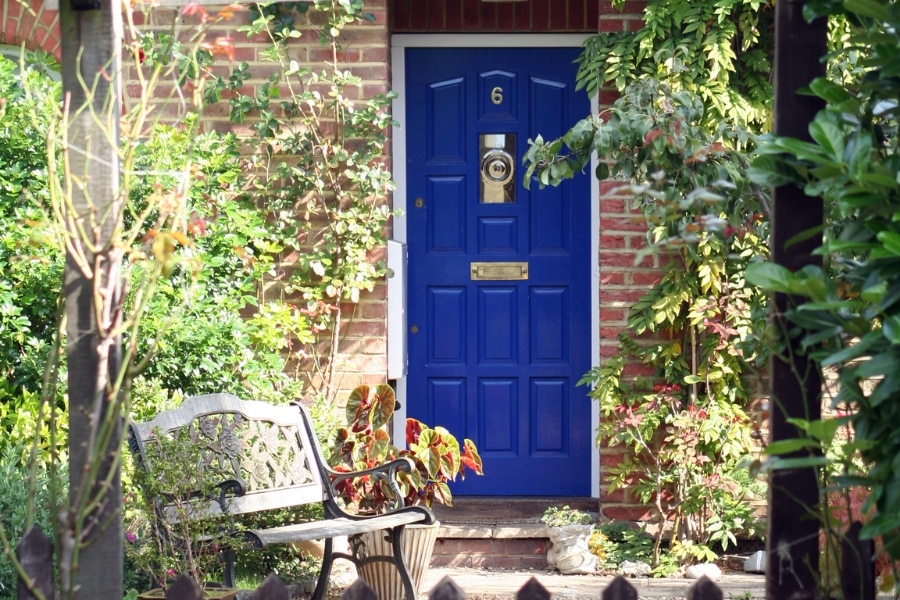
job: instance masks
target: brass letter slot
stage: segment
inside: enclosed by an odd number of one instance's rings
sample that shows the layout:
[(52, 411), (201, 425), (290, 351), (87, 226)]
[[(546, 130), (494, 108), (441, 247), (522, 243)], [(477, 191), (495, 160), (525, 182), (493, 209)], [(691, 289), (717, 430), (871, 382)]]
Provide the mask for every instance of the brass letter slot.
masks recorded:
[(470, 266), (472, 280), (528, 280), (528, 262), (472, 262)]

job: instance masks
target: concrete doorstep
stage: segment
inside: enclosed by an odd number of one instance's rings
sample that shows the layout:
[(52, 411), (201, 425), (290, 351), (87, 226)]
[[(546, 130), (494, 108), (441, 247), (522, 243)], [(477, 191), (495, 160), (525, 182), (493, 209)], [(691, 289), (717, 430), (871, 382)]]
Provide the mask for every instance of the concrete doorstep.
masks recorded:
[[(469, 598), (499, 600), (515, 597), (516, 592), (532, 577), (536, 577), (541, 584), (550, 591), (553, 598), (572, 600), (597, 599), (614, 577), (597, 575), (562, 575), (554, 570), (539, 570), (497, 571), (467, 568), (433, 567), (429, 569), (422, 591), (426, 594), (445, 576), (449, 576), (466, 592)], [(682, 599), (695, 580), (662, 578), (637, 578), (628, 581), (638, 590), (639, 599), (669, 600)], [(725, 572), (716, 584), (722, 589), (724, 597), (745, 599), (747, 591), (756, 599), (764, 598), (765, 576)]]

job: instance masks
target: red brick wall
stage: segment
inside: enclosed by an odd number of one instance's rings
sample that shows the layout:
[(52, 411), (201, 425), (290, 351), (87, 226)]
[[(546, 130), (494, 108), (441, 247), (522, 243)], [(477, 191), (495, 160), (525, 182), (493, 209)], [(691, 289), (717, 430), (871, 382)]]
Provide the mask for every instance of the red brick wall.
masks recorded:
[(40, 49), (52, 53), (58, 62), (61, 58), (61, 49), (58, 11), (45, 10), (43, 6), (43, 0), (30, 0), (28, 8), (21, 6), (18, 0), (0, 0), (0, 44), (19, 46), (24, 42), (27, 49), (32, 51)]
[(587, 32), (594, 31), (598, 15), (598, 7), (594, 0), (529, 0), (522, 2), (491, 3), (478, 0), (389, 0), (390, 29), (394, 32)]

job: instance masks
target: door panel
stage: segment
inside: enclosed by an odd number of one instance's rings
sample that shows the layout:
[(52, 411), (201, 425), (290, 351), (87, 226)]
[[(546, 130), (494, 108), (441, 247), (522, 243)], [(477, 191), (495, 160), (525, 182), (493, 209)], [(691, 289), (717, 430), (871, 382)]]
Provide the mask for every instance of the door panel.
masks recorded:
[[(407, 383), (408, 415), (475, 441), (485, 464), (485, 475), (450, 485), (455, 494), (504, 495), (590, 495), (592, 439), (591, 411), (585, 388), (574, 385), (590, 367), (590, 177), (583, 175), (556, 188), (524, 190), (521, 161), (529, 139), (558, 137), (591, 110), (586, 95), (574, 91), (576, 47), (547, 49), (406, 49), (408, 189), (407, 234), (409, 254), (409, 373)], [(482, 152), (509, 151), (516, 172), (511, 183), (482, 202)], [(503, 276), (491, 281), (473, 275), (473, 262), (485, 263)], [(524, 266), (528, 278), (508, 279), (510, 273), (520, 273)], [(498, 270), (490, 262), (513, 263)]]

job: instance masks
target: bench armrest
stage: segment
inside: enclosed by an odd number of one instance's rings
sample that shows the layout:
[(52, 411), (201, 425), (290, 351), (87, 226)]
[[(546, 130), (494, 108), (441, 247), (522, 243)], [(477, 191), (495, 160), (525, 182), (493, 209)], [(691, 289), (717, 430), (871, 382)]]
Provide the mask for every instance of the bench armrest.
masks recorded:
[(415, 465), (410, 458), (400, 458), (364, 470), (347, 472), (336, 471), (325, 465), (325, 470), (331, 481), (331, 487), (343, 480), (369, 476), (376, 481), (385, 481), (393, 492), (395, 499), (389, 512), (405, 508), (405, 503), (397, 482), (397, 473), (401, 471), (411, 473)]
[(216, 486), (220, 488), (220, 490), (218, 502), (224, 514), (225, 510), (226, 496), (230, 493), (235, 496), (242, 496), (246, 494), (247, 490), (247, 484), (242, 480), (238, 478), (234, 478), (223, 481)]
[(406, 506), (397, 482), (397, 473), (401, 471), (411, 473), (415, 467), (411, 459), (404, 457), (368, 469), (352, 472), (340, 472), (333, 469), (326, 463), (311, 419), (305, 407), (299, 402), (291, 403), (298, 411), (313, 447), (313, 456), (321, 474), (326, 498), (324, 504), (327, 518), (347, 518), (353, 520), (366, 520), (374, 518), (379, 515), (356, 515), (345, 512), (338, 504), (335, 483), (348, 479), (367, 476), (386, 481), (397, 500), (387, 513), (394, 514), (398, 512), (423, 514), (425, 518), (421, 522), (428, 525), (436, 522), (435, 516), (428, 508), (419, 506)]

